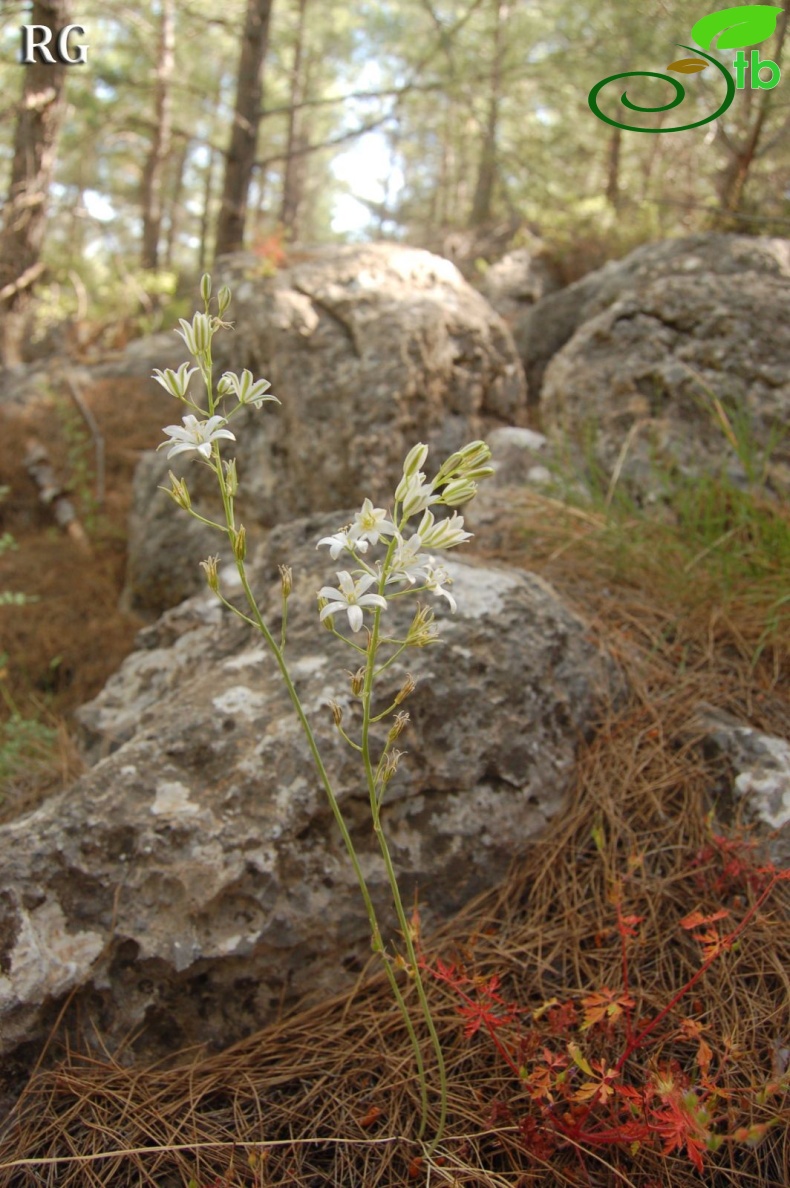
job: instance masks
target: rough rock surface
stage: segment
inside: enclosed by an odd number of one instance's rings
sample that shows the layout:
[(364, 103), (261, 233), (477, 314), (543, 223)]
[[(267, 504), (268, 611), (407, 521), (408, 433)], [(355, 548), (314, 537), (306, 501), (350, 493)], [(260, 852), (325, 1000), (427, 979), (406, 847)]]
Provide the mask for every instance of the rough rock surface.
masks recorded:
[(726, 787), (731, 796), (744, 803), (749, 818), (762, 824), (772, 835), (771, 847), (773, 859), (781, 868), (790, 864), (790, 741), (764, 733), (717, 708), (704, 704), (698, 708), (696, 723), (705, 731), (704, 747), (709, 757), (723, 756), (727, 760), (731, 775)]
[(552, 358), (584, 322), (595, 316), (632, 291), (639, 290), (660, 278), (684, 278), (690, 289), (706, 274), (720, 278), (719, 288), (723, 298), (737, 289), (737, 279), (743, 272), (754, 272), (767, 277), (790, 278), (790, 239), (717, 234), (699, 234), (688, 237), (643, 245), (620, 260), (609, 263), (556, 293), (551, 293), (521, 315), (514, 329), (514, 336), (526, 371), (530, 401), (534, 405), (540, 402), (545, 371)]
[(558, 269), (552, 263), (545, 247), (537, 239), (532, 246), (524, 246), (509, 252), (485, 271), (478, 287), (491, 305), (510, 325), (514, 325), (525, 312), (539, 301), (560, 288), (561, 283)]
[[(280, 1003), (308, 993), (316, 997), (346, 985), (370, 954), (366, 920), (346, 855), (283, 684), (254, 633), (206, 592), (173, 609), (141, 633), (140, 646), (80, 716), (92, 767), (70, 790), (0, 830), (0, 1032), (4, 1048), (42, 1036), (66, 993), (75, 990), (78, 1009), (112, 1039), (145, 1025), (140, 1047), (150, 1054), (197, 1041), (223, 1045), (270, 1019)], [(579, 618), (568, 611), (548, 584), (519, 570), (488, 568), (451, 558), (447, 558), (459, 607), (456, 616), (437, 608), (442, 642), (393, 663), (378, 695), (383, 709), (411, 671), (418, 686), (405, 705), (413, 719), (401, 741), (406, 754), (389, 792), (384, 817), (406, 897), (418, 889), (425, 921), (442, 919), (501, 878), (514, 854), (562, 807), (579, 741), (620, 688), (620, 677)], [(388, 897), (355, 757), (333, 728), (329, 702), (336, 699), (351, 730), (357, 714), (343, 669), (356, 668), (355, 655), (317, 624), (316, 592), (339, 568), (315, 542), (343, 522), (343, 515), (304, 519), (274, 530), (250, 573), (265, 613), (276, 630), (280, 603), (278, 563), (292, 563), (295, 585), (289, 608), (288, 660), (361, 854), (374, 899), (389, 920)], [(411, 600), (391, 603), (386, 621), (401, 630), (415, 609)]]
[[(525, 378), (508, 328), (450, 262), (425, 252), (391, 244), (317, 248), (273, 277), (261, 277), (258, 259), (243, 254), (218, 262), (214, 284), (229, 283), (233, 291), (232, 318), (236, 331), (215, 337), (217, 370), (249, 368), (268, 379), (282, 404), (233, 418), (238, 443), (225, 453), (238, 458), (243, 518), (267, 527), (306, 514), (390, 497), (404, 456), (414, 443), (422, 439), (445, 455), (499, 424), (517, 424), (526, 416)], [(164, 451), (142, 461), (136, 483), (130, 533), (126, 605), (143, 613), (155, 614), (201, 588), (201, 574), (194, 564), (184, 566), (184, 549), (174, 547), (179, 510), (156, 486), (167, 481), (167, 469), (187, 477), (198, 508), (210, 517), (216, 514), (216, 492), (210, 473), (196, 462), (177, 457), (168, 465)], [(217, 551), (217, 533), (191, 522), (188, 555), (200, 557)], [(173, 422), (180, 411), (173, 401)]]
[[(586, 439), (597, 461), (610, 476), (626, 448), (621, 481), (642, 497), (661, 494), (664, 478), (720, 469), (724, 461), (734, 481), (765, 480), (777, 492), (790, 484), (790, 440), (784, 432), (790, 420), (790, 276), (771, 276), (752, 271), (740, 272), (729, 281), (711, 270), (688, 276), (667, 276), (623, 295), (603, 312), (587, 320), (548, 366), (542, 393), (542, 422), (550, 436), (559, 431), (579, 446)], [(732, 427), (750, 443), (746, 464), (728, 443), (713, 401), (719, 401)]]

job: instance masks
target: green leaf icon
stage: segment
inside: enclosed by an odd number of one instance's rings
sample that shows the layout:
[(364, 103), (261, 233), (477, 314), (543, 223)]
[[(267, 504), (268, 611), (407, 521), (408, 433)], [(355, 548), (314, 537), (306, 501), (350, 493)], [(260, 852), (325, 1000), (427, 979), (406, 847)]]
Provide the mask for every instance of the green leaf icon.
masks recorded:
[(738, 6), (709, 14), (695, 23), (691, 30), (692, 36), (700, 46), (708, 50), (719, 33), (723, 34), (718, 41), (716, 49), (732, 49), (755, 45), (765, 40), (773, 34), (782, 9), (771, 5), (755, 4)]

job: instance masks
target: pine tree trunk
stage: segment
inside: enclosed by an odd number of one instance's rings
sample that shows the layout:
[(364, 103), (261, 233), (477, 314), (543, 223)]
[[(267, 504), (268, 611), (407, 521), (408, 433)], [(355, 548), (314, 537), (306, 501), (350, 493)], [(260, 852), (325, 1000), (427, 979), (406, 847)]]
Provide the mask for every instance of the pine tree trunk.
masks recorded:
[(267, 51), (272, 0), (248, 0), (241, 48), (234, 119), (229, 149), (227, 153), (221, 206), (217, 225), (215, 254), (219, 255), (239, 250), (243, 245), (249, 186), (254, 168), (258, 133), (261, 115), (263, 65)]
[[(728, 145), (730, 159), (720, 174), (718, 188), (723, 218), (722, 225), (726, 230), (738, 226), (737, 215), (741, 209), (744, 192), (752, 165), (759, 152), (759, 147), (766, 120), (774, 101), (774, 90), (760, 90), (756, 116), (750, 126), (742, 143), (738, 146)], [(788, 9), (782, 11), (777, 28), (777, 41), (773, 59), (777, 66), (781, 63), (783, 47), (788, 25)]]
[(298, 20), (291, 75), (290, 109), (288, 119), (281, 213), (281, 219), (287, 240), (298, 239), (299, 209), (302, 201), (304, 177), (304, 156), (295, 154), (294, 150), (303, 140), (299, 133), (297, 107), (303, 96), (302, 62), (304, 49), (306, 14), (308, 0), (298, 0)]
[(175, 63), (175, 17), (174, 0), (162, 0), (158, 53), (156, 71), (154, 127), (152, 141), (143, 172), (142, 195), (143, 232), (141, 254), (141, 266), (145, 269), (156, 270), (159, 262), (159, 243), (164, 203), (163, 194), (163, 176), (172, 141), (172, 107), (171, 84)]
[(498, 170), (498, 159), (497, 140), (501, 94), (501, 73), (504, 48), (503, 32), (508, 13), (508, 7), (499, 0), (493, 0), (495, 19), (493, 31), (493, 47), (486, 126), (479, 157), (476, 183), (469, 224), (473, 229), (491, 223), (493, 211), (493, 200)]
[(176, 158), (170, 199), (164, 262), (167, 269), (171, 269), (173, 264), (176, 244), (181, 227), (184, 210), (182, 200), (184, 185), (184, 178), (190, 143), (189, 137), (182, 136)]
[[(15, 131), (11, 181), (0, 233), (0, 357), (5, 366), (21, 363), (25, 313), (29, 305), (32, 286), (43, 270), (41, 255), (46, 227), (47, 204), (56, 161), (57, 144), (63, 118), (66, 66), (57, 60), (53, 63), (39, 61), (37, 54), (35, 62), (23, 66), (24, 78)], [(72, 22), (71, 0), (34, 0), (29, 23), (47, 26), (52, 32), (51, 45), (60, 29)]]

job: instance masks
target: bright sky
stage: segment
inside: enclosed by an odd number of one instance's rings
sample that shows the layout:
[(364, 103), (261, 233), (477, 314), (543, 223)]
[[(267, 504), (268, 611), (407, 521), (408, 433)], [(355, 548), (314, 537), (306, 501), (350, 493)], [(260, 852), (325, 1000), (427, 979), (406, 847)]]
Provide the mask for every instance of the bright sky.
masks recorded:
[(333, 231), (354, 236), (364, 234), (375, 218), (364, 204), (353, 195), (375, 202), (382, 202), (393, 197), (402, 188), (404, 181), (401, 170), (394, 167), (390, 149), (386, 139), (381, 133), (371, 132), (362, 137), (333, 161), (332, 171), (337, 179), (347, 184), (351, 192), (335, 198), (332, 225)]

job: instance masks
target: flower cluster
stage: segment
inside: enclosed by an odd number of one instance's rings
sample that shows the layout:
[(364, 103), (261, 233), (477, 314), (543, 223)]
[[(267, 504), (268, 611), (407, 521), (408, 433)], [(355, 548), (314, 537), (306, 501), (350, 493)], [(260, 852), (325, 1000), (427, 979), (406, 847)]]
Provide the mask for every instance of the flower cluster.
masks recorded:
[[(338, 587), (325, 586), (319, 591), (320, 617), (322, 622), (345, 610), (352, 632), (357, 633), (363, 625), (363, 611), (387, 609), (387, 597), (396, 597), (401, 593), (427, 590), (447, 599), (452, 611), (456, 610), (455, 600), (447, 588), (451, 580), (446, 570), (429, 551), (446, 550), (468, 541), (472, 535), (463, 529), (464, 519), (455, 510), (450, 518), (437, 522), (429, 507), (437, 505), (454, 507), (471, 498), (477, 490), (476, 479), (491, 474), (490, 451), (483, 441), (474, 441), (449, 457), (429, 483), (422, 469), (428, 454), (428, 446), (420, 442), (409, 452), (403, 466), (403, 475), (396, 489), (393, 513), (375, 506), (367, 498), (351, 524), (320, 540), (317, 547), (328, 545), (331, 558), (336, 561), (345, 551), (358, 563), (353, 575), (347, 570), (338, 571)], [(386, 558), (373, 566), (363, 559), (371, 546), (386, 546)], [(415, 531), (405, 536), (408, 521), (423, 513)], [(376, 593), (367, 592), (376, 583)]]
[[(169, 440), (160, 443), (157, 449), (168, 448), (168, 459), (180, 453), (195, 452), (212, 467), (213, 444), (223, 439), (235, 440), (235, 435), (226, 427), (230, 418), (242, 405), (253, 405), (257, 410), (267, 401), (280, 402), (273, 394), (267, 394), (271, 384), (263, 379), (254, 382), (251, 371), (244, 369), (240, 376), (226, 371), (217, 383), (217, 395), (221, 398), (236, 396), (237, 404), (227, 416), (215, 412), (211, 383), (211, 340), (218, 329), (227, 325), (221, 318), (231, 300), (229, 290), (224, 285), (219, 292), (219, 316), (213, 316), (207, 312), (211, 289), (209, 278), (205, 277), (201, 288), (206, 304), (206, 313), (196, 312), (191, 323), (180, 318), (181, 330), (177, 331), (198, 366), (192, 368), (186, 361), (177, 369), (154, 369), (153, 377), (167, 392), (194, 410), (182, 417), (183, 424), (166, 426), (164, 432)], [(207, 388), (209, 410), (205, 411), (190, 398), (188, 391), (191, 377), (199, 371), (203, 377)]]

